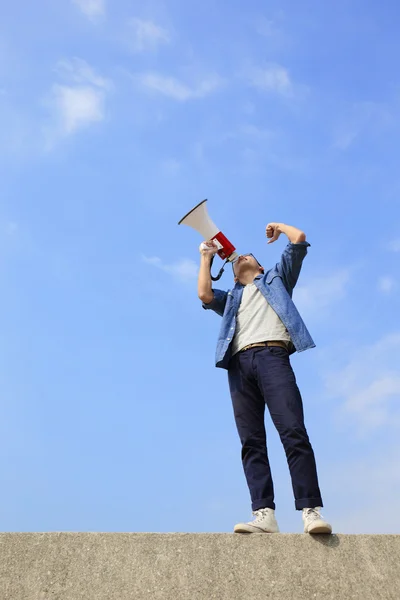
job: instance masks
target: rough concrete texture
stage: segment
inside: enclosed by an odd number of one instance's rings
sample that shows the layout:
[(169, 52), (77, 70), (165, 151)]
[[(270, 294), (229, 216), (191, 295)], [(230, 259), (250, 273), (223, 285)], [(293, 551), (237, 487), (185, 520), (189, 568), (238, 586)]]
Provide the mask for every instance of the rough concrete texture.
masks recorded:
[(400, 599), (400, 536), (391, 535), (323, 536), (292, 535), (170, 534), (38, 533), (0, 533), (0, 600), (7, 600), (198, 600), (270, 600), (355, 600)]

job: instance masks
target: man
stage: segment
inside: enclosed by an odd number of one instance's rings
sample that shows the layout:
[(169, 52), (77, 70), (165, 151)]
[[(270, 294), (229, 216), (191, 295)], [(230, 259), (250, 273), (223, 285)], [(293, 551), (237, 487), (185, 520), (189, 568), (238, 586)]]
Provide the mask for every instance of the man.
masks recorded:
[(289, 242), (278, 264), (267, 272), (251, 254), (239, 256), (233, 263), (235, 287), (227, 292), (212, 288), (210, 273), (211, 258), (218, 248), (210, 241), (200, 247), (201, 262), (198, 280), (198, 295), (205, 309), (212, 309), (223, 318), (216, 353), (216, 366), (227, 369), (235, 420), (242, 446), (242, 462), (251, 497), (254, 521), (237, 524), (233, 530), (238, 533), (278, 533), (279, 529), (275, 516), (274, 491), (267, 450), (264, 417), (266, 403), (285, 450), (290, 471), (296, 510), (302, 510), (304, 533), (331, 533), (332, 529), (319, 512), (323, 505), (319, 487), (315, 459), (305, 426), (302, 400), (290, 362), (289, 355), (296, 351), (300, 352), (316, 346), (292, 300), (292, 294), (300, 273), (302, 262), (310, 245), (300, 229), (280, 223), (270, 223), (265, 230), (270, 243), (275, 242), (282, 233), (287, 235)]

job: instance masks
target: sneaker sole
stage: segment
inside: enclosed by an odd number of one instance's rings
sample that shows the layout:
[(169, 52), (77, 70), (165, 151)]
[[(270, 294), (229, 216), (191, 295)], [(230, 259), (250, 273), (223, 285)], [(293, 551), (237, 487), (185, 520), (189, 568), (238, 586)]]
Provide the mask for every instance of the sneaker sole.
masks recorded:
[(269, 531), (259, 528), (258, 527), (245, 524), (239, 524), (234, 527), (234, 533), (241, 533), (246, 534), (257, 533), (266, 534), (279, 533), (279, 530)]
[(314, 534), (331, 534), (332, 532), (332, 528), (330, 525), (320, 523), (322, 524), (320, 524), (308, 529), (305, 533)]

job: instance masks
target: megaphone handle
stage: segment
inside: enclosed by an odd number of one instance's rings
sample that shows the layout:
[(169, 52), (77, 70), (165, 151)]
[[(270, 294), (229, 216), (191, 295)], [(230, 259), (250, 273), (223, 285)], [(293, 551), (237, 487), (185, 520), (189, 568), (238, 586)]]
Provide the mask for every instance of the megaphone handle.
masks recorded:
[(211, 270), (213, 263), (215, 255), (214, 255), (211, 260), (210, 263), (210, 272), (211, 280), (213, 281), (217, 281), (221, 278), (223, 273), (224, 273), (225, 265), (227, 264), (228, 260), (226, 260), (219, 272), (217, 276), (215, 277), (212, 275)]

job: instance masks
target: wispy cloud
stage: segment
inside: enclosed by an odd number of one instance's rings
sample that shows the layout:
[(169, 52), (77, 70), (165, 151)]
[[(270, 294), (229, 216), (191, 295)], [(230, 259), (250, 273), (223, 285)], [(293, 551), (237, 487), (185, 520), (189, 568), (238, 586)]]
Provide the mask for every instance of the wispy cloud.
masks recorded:
[(110, 82), (103, 77), (99, 76), (87, 62), (76, 57), (71, 60), (63, 60), (58, 62), (56, 69), (58, 75), (76, 83), (88, 83), (99, 88), (108, 89), (110, 86)]
[(334, 136), (334, 147), (342, 150), (346, 150), (350, 146), (360, 133), (360, 129), (354, 124), (349, 124), (344, 125), (340, 126), (338, 130)]
[(190, 85), (179, 80), (173, 77), (170, 77), (155, 73), (147, 73), (139, 75), (134, 78), (138, 83), (141, 88), (166, 96), (178, 101), (183, 102), (193, 99), (200, 98), (207, 96), (220, 88), (223, 82), (221, 78), (217, 75), (211, 75), (203, 79), (194, 85)]
[(295, 290), (295, 301), (301, 313), (306, 315), (310, 318), (325, 318), (331, 309), (341, 300), (345, 297), (347, 287), (351, 274), (351, 270), (347, 268), (343, 268), (327, 276), (315, 277), (311, 279), (306, 283), (298, 286)]
[(60, 132), (66, 135), (70, 135), (79, 129), (95, 122), (102, 121), (104, 117), (104, 101), (103, 94), (94, 88), (87, 86), (74, 87), (54, 85), (52, 91), (54, 104), (59, 116), (60, 128)]
[(384, 276), (378, 279), (378, 290), (382, 292), (388, 294), (393, 291), (396, 285), (396, 283), (395, 279), (389, 276)]
[(171, 275), (176, 279), (182, 282), (187, 282), (195, 280), (197, 278), (198, 270), (198, 266), (192, 259), (182, 259), (170, 264), (164, 263), (160, 257), (150, 257), (142, 256), (142, 261)]
[(276, 51), (291, 45), (290, 39), (276, 20), (264, 18), (259, 18), (255, 24), (255, 29), (258, 34), (264, 38), (264, 42), (263, 46), (270, 51)]
[(106, 92), (110, 90), (111, 86), (110, 82), (97, 74), (85, 61), (76, 58), (70, 61), (61, 61), (58, 65), (57, 74), (68, 82), (64, 84), (57, 83), (53, 85), (50, 97), (47, 103), (53, 114), (53, 123), (47, 132), (48, 144), (50, 148), (58, 137), (66, 137), (94, 123), (102, 121), (105, 117), (105, 102)]
[(345, 365), (340, 368), (331, 371), (325, 376), (326, 390), (329, 395), (342, 401), (341, 408), (341, 413), (345, 421), (358, 428), (359, 433), (363, 434), (385, 426), (400, 427), (400, 375), (398, 371), (398, 358), (400, 351), (400, 333), (395, 333), (384, 337), (374, 344), (365, 346), (357, 345), (352, 356)]
[(104, 15), (106, 9), (105, 0), (72, 0), (72, 3), (78, 7), (88, 18), (93, 19), (100, 17)]
[(391, 241), (388, 245), (388, 250), (394, 252), (400, 252), (400, 238), (399, 238)]
[(260, 18), (256, 24), (256, 29), (257, 33), (265, 37), (269, 38), (275, 36), (278, 30), (276, 24), (273, 20), (265, 18)]
[(169, 44), (171, 40), (169, 32), (164, 28), (149, 20), (142, 20), (137, 18), (133, 18), (128, 22), (130, 39), (129, 42), (131, 48), (134, 52), (139, 53), (156, 50), (161, 44)]
[(254, 67), (249, 69), (246, 75), (250, 85), (265, 92), (286, 96), (291, 96), (293, 93), (293, 84), (290, 76), (288, 70), (279, 64), (269, 63), (264, 68)]
[(391, 111), (387, 105), (371, 102), (361, 102), (350, 106), (337, 125), (334, 134), (333, 146), (341, 150), (346, 150), (362, 135), (369, 130), (386, 129), (393, 121)]

